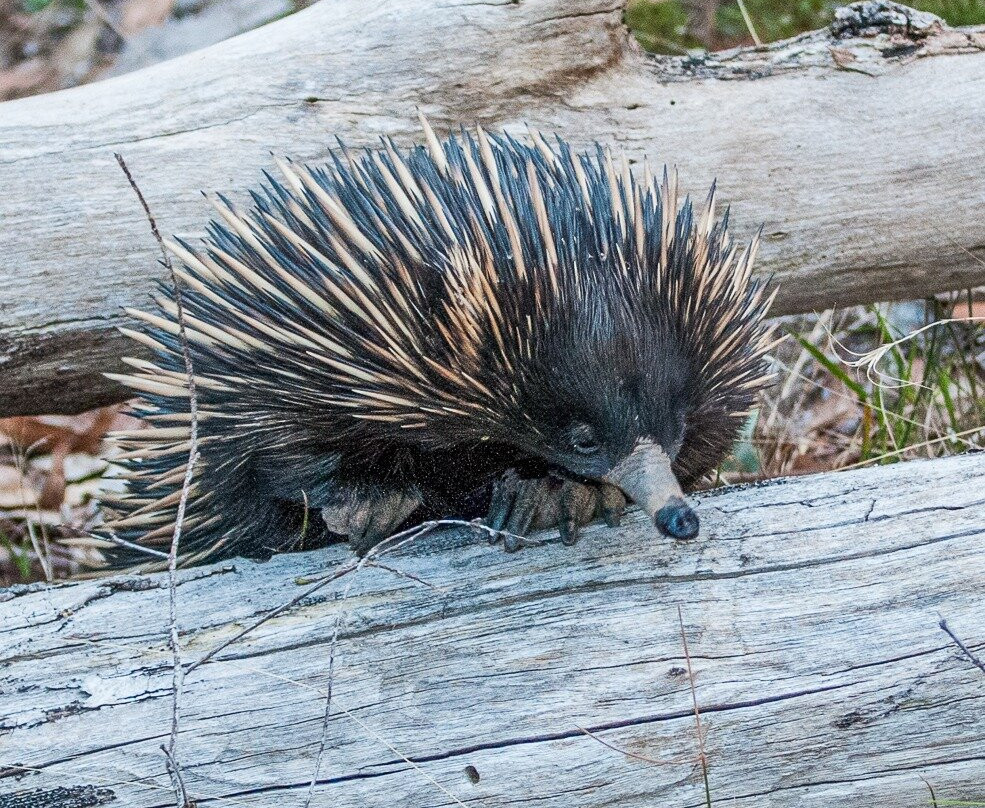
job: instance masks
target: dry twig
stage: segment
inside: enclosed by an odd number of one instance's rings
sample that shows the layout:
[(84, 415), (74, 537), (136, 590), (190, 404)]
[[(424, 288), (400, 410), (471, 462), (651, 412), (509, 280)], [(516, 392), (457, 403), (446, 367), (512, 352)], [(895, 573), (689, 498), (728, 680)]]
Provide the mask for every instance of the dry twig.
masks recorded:
[(15, 441), (12, 445), (15, 464), (20, 476), (20, 491), (22, 507), (25, 515), (24, 521), (34, 552), (37, 557), (46, 581), (50, 583), (53, 579), (49, 544), (43, 522), (40, 517), (40, 505), (38, 501), (34, 502), (37, 512), (39, 529), (42, 535), (42, 542), (39, 542), (33, 523), (28, 512), (27, 493), (24, 485), (28, 475), (27, 460), (29, 454), (40, 442), (26, 448), (19, 446)]
[[(304, 808), (309, 808), (314, 791), (320, 772), (321, 764), (327, 743), (328, 727), (330, 722), (334, 679), (334, 671), (336, 655), (336, 644), (345, 613), (341, 612), (336, 619), (329, 647), (328, 681), (326, 687), (325, 706), (318, 749), (314, 768), (305, 799)], [(348, 585), (342, 597), (343, 603), (348, 594)]]
[[(329, 648), (328, 682), (326, 688), (326, 696), (320, 740), (314, 770), (305, 799), (304, 808), (309, 808), (319, 774), (326, 745), (331, 712), (337, 642), (340, 630), (345, 620), (345, 612), (341, 611), (336, 619)], [(420, 577), (372, 559), (367, 554), (354, 569), (355, 573), (364, 566), (370, 566), (387, 571), (433, 589), (438, 589), (434, 585)], [(344, 605), (349, 595), (354, 578), (350, 577), (340, 599), (340, 607)], [(420, 533), (414, 535), (415, 539)]]
[(763, 44), (754, 26), (750, 15), (743, 0), (737, 0), (743, 18), (749, 32), (756, 46), (760, 48)]
[(239, 632), (231, 638), (214, 647), (200, 658), (188, 666), (185, 672), (186, 676), (201, 665), (211, 660), (214, 656), (252, 632), (261, 625), (293, 607), (328, 584), (350, 573), (358, 567), (359, 562), (352, 561), (342, 566), (329, 575), (317, 580), (296, 597), (272, 610)]
[(436, 591), (445, 591), (445, 589), (434, 584), (414, 574), (396, 568), (387, 564), (377, 561), (372, 561), (367, 566), (383, 570), (400, 577), (407, 579)]
[(87, 534), (90, 538), (96, 542), (102, 542), (107, 540), (118, 546), (159, 559), (167, 560), (170, 554), (131, 542), (121, 538), (111, 531), (106, 530), (103, 535)]
[(492, 540), (508, 540), (512, 542), (523, 542), (524, 538), (508, 532), (490, 528), (477, 520), (471, 521), (451, 519), (428, 521), (400, 532), (380, 541), (361, 559), (351, 561), (323, 577), (311, 580), (311, 585), (296, 597), (272, 610), (228, 640), (213, 648), (187, 668), (186, 675), (250, 633), (263, 624), (296, 605), (326, 585), (341, 578), (366, 565), (377, 566), (377, 559), (399, 549), (435, 529), (445, 527), (464, 527), (484, 533)]
[(603, 746), (633, 759), (657, 765), (663, 765), (678, 764), (686, 762), (692, 762), (692, 760), (685, 761), (678, 759), (659, 760), (626, 750), (608, 742), (589, 730), (576, 724), (577, 729)]
[(694, 711), (697, 737), (699, 749), (699, 761), (701, 766), (705, 789), (707, 808), (711, 808), (712, 804), (708, 772), (707, 758), (705, 752), (703, 732), (696, 693), (696, 688), (683, 620), (682, 609), (678, 605), (678, 613), (681, 637), (686, 661)]
[(168, 743), (164, 750), (179, 808), (188, 808), (191, 804), (184, 783), (176, 750), (179, 727), (180, 702), (184, 676), (177, 623), (176, 569), (182, 528), (198, 453), (198, 405), (193, 364), (185, 324), (180, 284), (154, 218), (145, 199), (122, 156), (117, 153), (115, 157), (143, 208), (162, 255), (163, 264), (170, 274), (177, 311), (178, 328), (188, 385), (190, 414), (189, 452), (168, 557), (169, 605), (169, 643), (173, 657), (171, 726)]
[(953, 631), (948, 625), (946, 619), (942, 618), (939, 622), (939, 626), (952, 640), (960, 649), (969, 660), (978, 668), (985, 672), (985, 665), (962, 641)]

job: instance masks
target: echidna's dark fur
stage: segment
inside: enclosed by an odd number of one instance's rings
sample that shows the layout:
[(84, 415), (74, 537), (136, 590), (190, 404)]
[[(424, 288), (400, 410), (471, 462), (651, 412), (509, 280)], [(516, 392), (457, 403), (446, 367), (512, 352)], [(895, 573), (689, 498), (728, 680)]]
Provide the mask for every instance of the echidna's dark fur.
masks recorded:
[[(426, 513), (473, 516), (475, 494), (509, 467), (536, 474), (565, 465), (570, 424), (587, 421), (603, 436), (612, 463), (643, 436), (668, 449), (681, 483), (691, 483), (718, 464), (764, 380), (762, 357), (768, 341), (761, 322), (768, 305), (761, 286), (748, 281), (756, 244), (739, 251), (727, 235), (727, 215), (715, 222), (713, 195), (698, 216), (687, 201), (678, 209), (676, 178), (636, 177), (602, 150), (580, 155), (559, 139), (553, 147), (535, 133), (529, 146), (506, 135), (464, 134), (439, 142), (427, 128), (427, 143), (401, 155), (391, 143), (356, 156), (340, 146), (326, 168), (280, 163), (285, 180), (271, 178), (248, 212), (220, 197), (204, 246), (170, 245), (180, 261), (186, 324), (198, 389), (200, 453), (182, 541), (184, 563), (241, 554), (254, 557), (331, 538), (318, 512), (355, 491), (369, 499), (394, 491), (420, 491)], [(159, 547), (168, 545), (188, 452), (189, 404), (174, 302), (162, 287), (156, 314), (133, 312), (145, 325), (127, 333), (150, 349), (155, 361), (129, 360), (135, 372), (119, 379), (141, 393), (140, 415), (150, 427), (121, 436), (129, 486), (106, 530), (128, 541)]]

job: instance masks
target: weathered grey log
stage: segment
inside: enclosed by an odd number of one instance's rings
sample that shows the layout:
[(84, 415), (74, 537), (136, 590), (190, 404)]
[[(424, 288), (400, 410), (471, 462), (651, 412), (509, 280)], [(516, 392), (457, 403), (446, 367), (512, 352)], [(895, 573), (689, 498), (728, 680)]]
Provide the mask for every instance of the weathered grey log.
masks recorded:
[[(985, 801), (985, 675), (937, 625), (943, 617), (973, 655), (985, 656), (985, 457), (978, 455), (796, 479), (698, 497), (704, 535), (698, 542), (674, 544), (656, 537), (637, 511), (619, 531), (593, 527), (574, 549), (552, 538), (514, 555), (453, 533), (427, 538), (387, 562), (437, 588), (379, 569), (364, 569), (266, 623), (186, 678), (178, 750), (195, 804), (302, 807), (319, 749), (333, 627), (344, 616), (336, 648), (332, 710), (312, 805), (339, 808), (538, 805), (544, 808), (705, 806), (692, 699), (677, 610), (682, 610), (715, 805), (892, 808), (930, 804), (929, 783), (940, 805)], [(167, 588), (162, 575), (30, 589), (0, 605), (0, 806), (53, 804), (57, 788), (130, 808), (174, 805), (160, 747), (169, 732), (171, 672), (166, 644)], [(193, 661), (301, 590), (297, 577), (320, 575), (348, 557), (342, 547), (255, 563), (239, 562), (181, 572), (178, 596), (184, 659)]]
[(643, 55), (623, 26), (621, 0), (503, 0), (499, 2), (396, 0), (383, 4), (333, 0), (220, 45), (129, 75), (52, 95), (7, 102), (0, 112), (0, 414), (78, 410), (122, 395), (99, 374), (132, 349), (114, 332), (122, 305), (144, 303), (160, 268), (143, 216), (112, 157), (114, 150), (125, 154), (165, 231), (199, 235), (209, 214), (199, 189), (244, 192), (271, 163), (269, 148), (307, 160), (322, 160), (337, 133), (353, 145), (373, 144), (384, 133), (404, 144), (420, 137), (415, 113), (419, 108), (440, 128), (478, 121), (487, 127), (521, 131), (527, 123), (582, 145), (596, 139), (679, 166), (685, 186), (703, 195), (713, 176), (735, 208), (737, 233), (748, 235), (765, 221), (765, 243), (759, 268), (781, 280), (780, 314), (881, 299), (909, 298), (985, 282), (985, 185), (977, 156), (985, 152), (985, 31), (946, 29), (932, 16), (877, 2), (861, 3), (832, 28), (768, 47), (695, 58), (654, 58)]

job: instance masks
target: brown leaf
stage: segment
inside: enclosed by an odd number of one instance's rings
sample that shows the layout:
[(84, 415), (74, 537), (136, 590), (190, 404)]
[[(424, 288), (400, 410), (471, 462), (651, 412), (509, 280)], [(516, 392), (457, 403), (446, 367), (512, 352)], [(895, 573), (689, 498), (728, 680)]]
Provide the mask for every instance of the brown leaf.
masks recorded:
[(92, 410), (75, 416), (25, 416), (0, 419), (0, 432), (5, 434), (24, 451), (33, 450), (51, 454), (51, 468), (39, 492), (31, 498), (43, 509), (56, 510), (64, 499), (66, 482), (65, 473), (65, 457), (71, 453), (77, 452), (95, 455), (99, 452), (101, 442), (107, 431), (133, 427), (135, 419), (120, 412), (121, 404)]

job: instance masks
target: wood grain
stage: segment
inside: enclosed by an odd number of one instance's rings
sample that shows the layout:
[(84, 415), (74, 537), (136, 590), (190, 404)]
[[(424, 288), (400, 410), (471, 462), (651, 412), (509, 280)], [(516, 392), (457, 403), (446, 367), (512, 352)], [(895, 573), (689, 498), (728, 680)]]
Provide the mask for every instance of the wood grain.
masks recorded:
[[(336, 649), (333, 704), (313, 807), (538, 805), (547, 808), (705, 806), (693, 712), (677, 610), (682, 610), (701, 713), (713, 803), (737, 808), (930, 805), (928, 782), (939, 800), (985, 801), (985, 676), (937, 626), (943, 616), (973, 654), (985, 655), (982, 585), (985, 578), (985, 459), (971, 456), (793, 479), (696, 497), (704, 531), (697, 542), (676, 544), (656, 537), (637, 510), (620, 529), (591, 528), (573, 549), (547, 534), (516, 556), (454, 532), (429, 537), (389, 561), (396, 568), (425, 579), (435, 590), (379, 569), (363, 569), (272, 620), (200, 667), (186, 679), (179, 748), (189, 789), (197, 804), (301, 807), (316, 765), (333, 626), (344, 619)], [(117, 805), (163, 808), (174, 805), (160, 747), (169, 730), (170, 680), (165, 579), (152, 575), (10, 591), (0, 610), (0, 806), (39, 804), (59, 787), (89, 794), (108, 791)], [(319, 575), (348, 558), (342, 547), (254, 563), (238, 562), (181, 572), (178, 594), (184, 657), (192, 661), (300, 591), (298, 578)], [(620, 753), (581, 732), (582, 728), (637, 758)]]
[(217, 46), (101, 83), (0, 105), (0, 415), (80, 410), (123, 395), (100, 375), (133, 350), (115, 332), (122, 305), (144, 305), (160, 270), (147, 225), (111, 155), (122, 151), (166, 232), (200, 236), (210, 214), (199, 190), (227, 191), (240, 200), (273, 163), (268, 150), (321, 161), (338, 134), (354, 145), (372, 145), (384, 133), (405, 144), (420, 138), (415, 113), (422, 110), (439, 129), (478, 122), (520, 133), (528, 123), (584, 146), (595, 139), (678, 167), (685, 187), (702, 196), (714, 177), (734, 210), (735, 231), (744, 239), (765, 223), (760, 271), (780, 280), (779, 314), (875, 300), (911, 298), (985, 282), (985, 184), (976, 155), (985, 152), (985, 34), (981, 29), (946, 30), (934, 17), (876, 1), (859, 4), (832, 28), (760, 49), (732, 51), (703, 58), (645, 56), (624, 28), (619, 0), (392, 1), (332, 0)]

